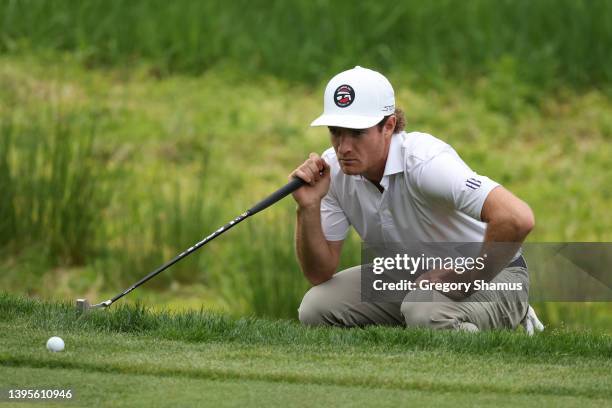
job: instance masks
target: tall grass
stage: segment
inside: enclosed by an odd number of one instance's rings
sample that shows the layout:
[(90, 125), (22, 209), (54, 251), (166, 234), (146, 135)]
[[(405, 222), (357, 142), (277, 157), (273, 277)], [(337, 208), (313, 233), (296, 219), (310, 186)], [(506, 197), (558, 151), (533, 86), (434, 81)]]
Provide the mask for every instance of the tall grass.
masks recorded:
[(296, 316), (296, 312), (303, 295), (308, 288), (308, 284), (301, 273), (295, 257), (293, 242), (293, 204), (288, 201), (277, 205), (274, 212), (263, 213), (256, 218), (249, 220), (247, 225), (242, 226), (243, 231), (237, 232), (236, 239), (227, 243), (226, 251), (227, 257), (220, 279), (227, 291), (228, 301), (238, 309), (251, 310), (258, 315), (291, 318)]
[[(293, 241), (294, 205), (289, 198), (269, 210), (249, 219), (179, 262), (147, 284), (149, 288), (163, 290), (177, 283), (181, 285), (202, 284), (218, 292), (235, 314), (243, 313), (274, 317), (295, 318), (302, 296), (310, 286), (301, 272), (294, 253)], [(150, 192), (149, 204), (141, 204), (129, 209), (131, 215), (113, 223), (121, 232), (120, 236), (110, 237), (106, 247), (109, 254), (101, 262), (99, 273), (105, 276), (107, 281), (127, 286), (180, 253), (237, 215), (223, 207), (222, 195), (205, 189), (190, 191), (175, 189), (164, 190), (153, 187)], [(359, 264), (359, 246), (357, 241), (353, 240), (346, 243), (343, 255), (343, 266)], [(259, 198), (254, 197), (251, 205)]]
[[(169, 183), (142, 182), (121, 174), (135, 174), (134, 163), (124, 163), (120, 169), (110, 169), (107, 154), (99, 154), (94, 147), (95, 129), (93, 125), (98, 119), (85, 114), (73, 113), (69, 115), (45, 114), (30, 117), (27, 123), (10, 115), (2, 118), (0, 138), (0, 187), (3, 194), (0, 209), (0, 248), (5, 255), (19, 257), (24, 264), (10, 275), (17, 280), (20, 272), (28, 274), (28, 292), (37, 291), (29, 286), (39, 284), (47, 270), (54, 267), (86, 266), (93, 269), (104, 290), (119, 291), (185, 250), (237, 215), (224, 199), (227, 194), (216, 186), (207, 186), (217, 175), (209, 171), (206, 151), (198, 153), (199, 171), (189, 172)], [(293, 205), (286, 203), (273, 219), (265, 212), (181, 261), (146, 285), (151, 289), (165, 290), (174, 283), (181, 285), (202, 284), (220, 292), (235, 311), (273, 316), (292, 317), (307, 286), (295, 261), (292, 244)], [(71, 279), (76, 281), (82, 278), (75, 272)], [(253, 203), (261, 197), (253, 197), (248, 205)]]
[[(195, 173), (186, 171), (170, 182), (148, 184), (139, 192), (130, 181), (114, 183), (123, 199), (112, 207), (105, 228), (105, 254), (97, 270), (109, 282), (125, 285), (132, 283), (184, 251), (239, 214), (259, 198), (254, 197), (240, 210), (234, 210), (235, 206), (228, 203), (228, 192), (212, 181), (222, 176), (210, 170), (208, 160), (197, 158), (198, 169)], [(272, 220), (263, 221), (270, 213), (265, 213), (247, 221), (180, 261), (148, 283), (149, 288), (163, 290), (174, 284), (185, 286), (201, 284), (220, 292), (235, 311), (252, 312), (263, 315), (289, 316), (305, 289), (305, 280), (299, 275), (291, 244), (292, 219), (276, 205), (274, 213), (281, 214)], [(207, 157), (209, 152), (199, 152)], [(231, 185), (227, 189), (235, 192)]]
[(8, 116), (1, 118), (0, 133), (0, 184), (3, 195), (0, 213), (2, 217), (0, 243), (20, 248), (35, 244), (41, 244), (51, 264), (82, 265), (96, 252), (97, 226), (109, 198), (104, 167), (93, 159), (94, 120), (87, 115), (50, 113), (37, 120), (33, 118), (28, 122), (14, 120)]
[(199, 73), (217, 64), (237, 66), (243, 73), (271, 74), (294, 80), (317, 81), (357, 64), (372, 66), (385, 71), (395, 70), (431, 84), (448, 77), (458, 80), (473, 78), (495, 71), (504, 60), (511, 60), (519, 78), (542, 89), (561, 84), (576, 86), (609, 85), (612, 78), (612, 24), (612, 3), (606, 0), (549, 0), (393, 1), (262, 0), (152, 1), (93, 0), (78, 2), (67, 0), (19, 0), (0, 3), (0, 50), (4, 52), (23, 52), (53, 50), (77, 52), (88, 65), (128, 65), (142, 58), (153, 63), (158, 73), (180, 72)]
[[(220, 206), (206, 199), (202, 190), (185, 191), (178, 183), (168, 189), (153, 185), (148, 188), (148, 194), (126, 197), (117, 210), (122, 214), (117, 220), (108, 220), (108, 225), (113, 231), (106, 230), (105, 255), (99, 272), (105, 276), (107, 281), (125, 285), (132, 283), (176, 256), (216, 229), (221, 222)], [(168, 270), (151, 281), (147, 286), (158, 289), (166, 288), (174, 281), (183, 284), (199, 283), (209, 284), (213, 267), (210, 263), (210, 244), (206, 251), (202, 250), (185, 258)]]
[[(329, 143), (324, 131), (306, 130), (308, 121), (320, 112), (320, 101), (311, 88), (276, 79), (236, 83), (220, 68), (197, 78), (179, 75), (162, 79), (142, 75), (141, 66), (133, 71), (84, 69), (71, 58), (50, 63), (42, 57), (5, 57), (0, 57), (0, 111), (14, 116), (2, 116), (0, 139), (0, 287), (34, 295), (59, 296), (115, 294), (216, 229), (285, 182), (285, 175), (311, 151), (321, 152)], [(609, 99), (595, 89), (586, 94), (566, 90), (567, 98), (547, 97), (540, 113), (523, 106), (520, 88), (514, 96), (507, 88), (515, 83), (517, 64), (508, 58), (500, 71), (475, 87), (476, 95), (450, 86), (440, 92), (398, 91), (398, 102), (408, 107), (409, 130), (424, 130), (450, 142), (472, 167), (504, 184), (533, 207), (538, 223), (531, 240), (609, 240), (612, 222), (607, 215), (611, 194), (608, 169), (612, 128)], [(294, 318), (303, 293), (309, 286), (300, 272), (293, 253), (294, 202), (289, 198), (240, 225), (155, 278), (128, 300), (143, 295), (162, 302), (169, 297), (176, 306), (185, 292), (190, 304), (209, 304), (223, 296), (233, 312)], [(537, 307), (549, 325), (565, 322), (567, 326), (610, 328), (610, 304)], [(359, 245), (354, 235), (343, 247), (341, 269), (360, 263)], [(65, 113), (47, 113), (58, 104)]]
[(0, 191), (3, 197), (0, 201), (0, 246), (7, 245), (13, 238), (16, 234), (16, 218), (14, 198), (14, 189), (12, 173), (9, 163), (9, 149), (12, 144), (12, 131), (10, 122), (5, 121), (1, 123), (0, 134)]

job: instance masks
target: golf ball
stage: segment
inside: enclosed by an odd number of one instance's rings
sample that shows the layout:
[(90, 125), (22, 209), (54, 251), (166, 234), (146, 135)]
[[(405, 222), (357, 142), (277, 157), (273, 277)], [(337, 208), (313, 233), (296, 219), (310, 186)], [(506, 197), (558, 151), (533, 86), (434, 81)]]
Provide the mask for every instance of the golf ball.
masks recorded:
[(59, 337), (54, 336), (48, 339), (46, 346), (49, 351), (55, 352), (59, 352), (64, 350), (65, 346), (64, 341)]

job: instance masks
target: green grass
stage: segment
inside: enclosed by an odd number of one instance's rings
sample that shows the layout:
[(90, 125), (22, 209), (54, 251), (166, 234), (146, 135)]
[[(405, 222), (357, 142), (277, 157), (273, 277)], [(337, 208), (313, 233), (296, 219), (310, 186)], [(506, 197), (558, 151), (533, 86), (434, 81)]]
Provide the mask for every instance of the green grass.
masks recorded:
[[(0, 57), (0, 170), (0, 183), (7, 199), (1, 202), (0, 285), (10, 291), (48, 298), (108, 298), (202, 238), (286, 182), (287, 174), (312, 151), (321, 152), (330, 145), (325, 130), (308, 128), (308, 123), (320, 113), (322, 89), (271, 78), (252, 80), (215, 68), (198, 77), (179, 75), (160, 78), (151, 75), (148, 63), (125, 68), (86, 69), (73, 54), (55, 54), (50, 61), (38, 56)], [(407, 74), (391, 73), (399, 105), (407, 109), (408, 129), (429, 132), (449, 142), (475, 170), (498, 181), (529, 203), (536, 215), (536, 228), (530, 236), (531, 241), (612, 241), (612, 218), (608, 216), (612, 182), (608, 170), (612, 149), (612, 105), (604, 93), (594, 89), (582, 93), (568, 88), (533, 105), (509, 70), (481, 79), (469, 90), (447, 81), (442, 90), (419, 90)], [(308, 286), (295, 261), (292, 239), (295, 206), (290, 197), (233, 230), (153, 280), (129, 298), (170, 307), (205, 304), (239, 315), (252, 314), (295, 319), (297, 306)], [(559, 306), (543, 307), (549, 326), (610, 330), (610, 304)], [(359, 242), (353, 234), (343, 252), (342, 267), (359, 264)], [(27, 208), (51, 208), (42, 219)], [(54, 167), (66, 177), (49, 177)], [(63, 143), (63, 150), (47, 148), (57, 142)], [(39, 155), (40, 161), (18, 160)]]
[(357, 64), (373, 66), (385, 71), (403, 71), (429, 87), (448, 77), (471, 81), (509, 68), (520, 80), (536, 86), (530, 93), (535, 99), (543, 89), (570, 84), (577, 87), (610, 85), (612, 31), (608, 23), (612, 15), (612, 5), (606, 0), (468, 1), (385, 1), (369, 2), (305, 0), (287, 2), (275, 0), (226, 2), (217, 0), (199, 1), (111, 1), (95, 0), (86, 2), (21, 0), (5, 2), (0, 7), (0, 51), (7, 53), (34, 53), (45, 55), (49, 50), (74, 52), (86, 66), (131, 66), (135, 61), (148, 60), (156, 76), (171, 73), (201, 73), (212, 67), (233, 67), (252, 76), (272, 75), (299, 81), (320, 81), (341, 70)]
[[(259, 380), (228, 378), (189, 377), (178, 375), (125, 374), (118, 372), (90, 372), (80, 369), (21, 368), (17, 369), (0, 367), (0, 374), (10, 375), (11, 384), (19, 385), (33, 381), (46, 384), (50, 376), (61, 376), (60, 386), (76, 388), (75, 404), (81, 406), (100, 404), (112, 406), (148, 407), (153, 406), (167, 407), (196, 405), (210, 407), (261, 406), (279, 407), (292, 406), (349, 406), (353, 407), (388, 406), (401, 406), (408, 401), (413, 405), (428, 406), (453, 407), (459, 404), (470, 406), (489, 406), (494, 403), (498, 406), (560, 406), (595, 406), (599, 403), (607, 403), (605, 399), (592, 398), (586, 401), (582, 397), (566, 396), (536, 395), (532, 394), (507, 396), (489, 392), (467, 393), (443, 390), (374, 388), (343, 385)], [(30, 406), (20, 402), (15, 407)], [(41, 406), (37, 401), (32, 407)], [(67, 406), (62, 402), (56, 406)]]
[[(176, 387), (176, 392), (165, 391), (185, 404), (199, 399), (206, 389), (206, 403), (228, 405), (263, 401), (273, 406), (298, 405), (315, 401), (344, 405), (390, 405), (408, 398), (416, 405), (432, 404), (445, 406), (459, 402), (470, 405), (499, 404), (600, 406), (608, 404), (612, 396), (609, 387), (612, 350), (612, 337), (583, 332), (553, 330), (529, 339), (523, 332), (499, 331), (475, 334), (377, 327), (365, 329), (305, 328), (291, 321), (248, 318), (238, 319), (206, 312), (152, 313), (142, 308), (125, 306), (78, 316), (72, 305), (38, 302), (3, 293), (0, 297), (0, 338), (4, 347), (0, 352), (0, 370), (3, 386), (57, 385), (74, 389), (79, 405), (90, 405), (109, 392), (108, 404), (167, 404), (171, 401), (161, 393), (160, 387)], [(52, 335), (60, 335), (66, 342), (66, 352), (54, 354), (44, 349), (44, 342)], [(268, 397), (274, 389), (283, 394), (274, 399)]]
[(0, 119), (3, 157), (0, 161), (5, 170), (0, 176), (0, 185), (8, 194), (8, 198), (2, 208), (0, 215), (4, 221), (3, 239), (13, 236), (12, 244), (21, 248), (37, 242), (42, 245), (50, 262), (69, 265), (81, 264), (95, 252), (96, 230), (99, 215), (108, 205), (108, 173), (104, 160), (96, 160), (92, 152), (95, 133), (96, 117), (77, 113), (64, 114), (56, 112), (41, 117), (38, 121), (30, 122), (31, 126), (16, 127), (10, 116)]
[[(306, 126), (320, 113), (324, 82), (333, 74), (358, 64), (384, 71), (394, 85), (398, 104), (407, 112), (407, 131), (426, 131), (450, 143), (473, 169), (499, 182), (530, 204), (537, 218), (530, 241), (612, 241), (612, 217), (608, 216), (612, 192), (612, 110), (611, 93), (612, 3), (604, 0), (402, 1), (363, 2), (343, 1), (145, 1), (93, 0), (87, 2), (22, 0), (0, 3), (0, 286), (0, 386), (74, 388), (77, 406), (315, 406), (610, 406), (612, 303), (546, 303), (534, 305), (548, 330), (532, 339), (521, 332), (496, 331), (475, 334), (379, 327), (346, 330), (305, 328), (296, 323), (296, 310), (308, 284), (299, 271), (292, 245), (295, 204), (288, 198), (246, 222), (151, 281), (109, 310), (78, 316), (66, 299), (105, 300), (202, 238), (287, 181), (287, 174), (312, 151), (321, 152), (330, 145), (325, 130)], [(341, 268), (360, 263), (359, 239), (353, 233), (344, 245)], [(66, 339), (66, 353), (50, 354), (43, 345), (52, 334)]]

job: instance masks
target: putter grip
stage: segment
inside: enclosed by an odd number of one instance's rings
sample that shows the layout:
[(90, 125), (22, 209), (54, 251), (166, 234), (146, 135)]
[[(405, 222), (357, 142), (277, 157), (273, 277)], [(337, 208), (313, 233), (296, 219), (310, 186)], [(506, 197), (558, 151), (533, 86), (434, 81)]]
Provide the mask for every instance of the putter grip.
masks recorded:
[(249, 215), (253, 215), (261, 211), (280, 200), (289, 194), (290, 194), (302, 186), (306, 184), (302, 179), (296, 177), (285, 185), (258, 203), (248, 210)]

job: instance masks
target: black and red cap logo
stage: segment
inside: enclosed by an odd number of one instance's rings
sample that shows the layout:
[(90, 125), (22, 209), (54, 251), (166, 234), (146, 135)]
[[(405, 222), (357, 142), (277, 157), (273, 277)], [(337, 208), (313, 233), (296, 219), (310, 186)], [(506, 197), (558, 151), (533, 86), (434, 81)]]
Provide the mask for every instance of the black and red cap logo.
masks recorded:
[(340, 86), (335, 90), (334, 95), (334, 102), (338, 107), (343, 108), (350, 106), (353, 102), (355, 98), (355, 93), (353, 89), (350, 85), (345, 84)]

